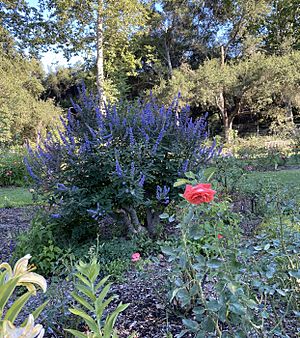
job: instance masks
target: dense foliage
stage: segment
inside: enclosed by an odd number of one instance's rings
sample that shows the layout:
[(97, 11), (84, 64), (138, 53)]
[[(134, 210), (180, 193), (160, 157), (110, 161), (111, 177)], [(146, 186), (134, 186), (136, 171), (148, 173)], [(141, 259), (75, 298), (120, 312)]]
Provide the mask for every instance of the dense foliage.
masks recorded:
[(36, 183), (38, 190), (48, 197), (53, 209), (52, 217), (56, 219), (57, 229), (66, 235), (78, 239), (95, 232), (95, 227), (99, 226), (99, 220), (110, 216), (116, 221), (121, 220), (126, 233), (137, 233), (147, 229), (152, 236), (158, 233), (159, 215), (170, 202), (177, 199), (177, 193), (172, 187), (174, 180), (190, 169), (198, 170), (217, 154), (215, 143), (210, 143), (207, 138), (207, 125), (204, 117), (194, 121), (189, 116), (187, 106), (178, 112), (175, 101), (170, 107), (158, 106), (153, 97), (149, 102), (126, 107), (108, 106), (104, 115), (100, 112), (97, 102), (83, 91), (82, 96), (83, 108), (74, 103), (75, 113), (69, 112), (66, 120), (62, 119), (63, 127), (49, 133), (45, 139), (37, 146), (36, 150), (29, 149), (29, 157), (26, 161), (29, 172)]
[(41, 101), (40, 96), (43, 91), (42, 80), (43, 73), (39, 64), (34, 60), (28, 60), (24, 59), (17, 53), (13, 49), (6, 53), (2, 50), (0, 45), (0, 137), (0, 146), (5, 146), (13, 144), (22, 144), (27, 140), (35, 140), (38, 135), (38, 131), (42, 131), (50, 124), (53, 119), (59, 115), (60, 110), (56, 108), (51, 100), (47, 101)]

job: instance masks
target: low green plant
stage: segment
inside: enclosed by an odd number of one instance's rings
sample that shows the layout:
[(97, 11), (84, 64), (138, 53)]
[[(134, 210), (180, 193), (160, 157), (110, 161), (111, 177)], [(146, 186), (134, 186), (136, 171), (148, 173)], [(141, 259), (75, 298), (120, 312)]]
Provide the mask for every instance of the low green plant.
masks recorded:
[(109, 305), (117, 297), (113, 295), (106, 299), (111, 287), (111, 283), (107, 283), (109, 276), (99, 281), (100, 265), (95, 259), (89, 263), (80, 262), (77, 266), (77, 271), (75, 275), (77, 278), (77, 283), (74, 285), (77, 291), (72, 292), (73, 299), (81, 306), (71, 308), (70, 312), (79, 317), (84, 321), (88, 328), (84, 333), (74, 329), (66, 329), (66, 331), (80, 338), (86, 337), (99, 338), (115, 338), (119, 337), (115, 328), (115, 324), (119, 314), (127, 308), (129, 304), (124, 304), (120, 303), (117, 307), (104, 318), (105, 311)]
[(51, 223), (45, 223), (45, 219), (42, 212), (39, 212), (34, 218), (31, 223), (31, 227), (28, 232), (21, 234), (18, 238), (17, 244), (14, 253), (14, 257), (19, 257), (17, 256), (23, 255), (27, 252), (31, 252), (32, 256), (32, 261), (35, 265), (40, 273), (44, 275), (49, 275), (55, 273), (56, 270), (59, 269), (59, 265), (57, 264), (64, 255), (69, 255), (70, 253), (66, 248), (58, 245), (55, 241), (53, 235), (53, 227)]

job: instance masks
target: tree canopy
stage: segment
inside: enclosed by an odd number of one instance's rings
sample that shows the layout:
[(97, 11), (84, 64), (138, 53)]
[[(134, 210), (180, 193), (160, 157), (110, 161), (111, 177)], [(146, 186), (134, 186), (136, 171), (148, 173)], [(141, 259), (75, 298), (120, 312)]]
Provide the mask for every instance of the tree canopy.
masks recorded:
[(43, 98), (53, 98), (57, 104), (67, 107), (70, 96), (75, 95), (77, 85), (84, 80), (89, 88), (110, 102), (115, 102), (119, 99), (132, 100), (148, 94), (150, 90), (163, 101), (170, 101), (181, 92), (182, 103), (189, 102), (194, 115), (201, 115), (207, 111), (218, 116), (227, 138), (233, 125), (240, 121), (240, 116), (254, 116), (257, 124), (261, 118), (271, 125), (292, 123), (299, 112), (298, 98), (299, 82), (299, 0), (102, 0), (67, 0), (38, 0), (35, 8), (25, 1), (4, 0), (0, 5), (0, 34), (3, 52), (8, 62), (17, 62), (6, 52), (13, 46), (18, 53), (38, 57), (40, 52), (48, 49), (61, 50), (67, 58), (80, 53), (84, 60), (82, 65), (64, 69), (60, 66), (41, 80), (45, 88), (38, 94)]

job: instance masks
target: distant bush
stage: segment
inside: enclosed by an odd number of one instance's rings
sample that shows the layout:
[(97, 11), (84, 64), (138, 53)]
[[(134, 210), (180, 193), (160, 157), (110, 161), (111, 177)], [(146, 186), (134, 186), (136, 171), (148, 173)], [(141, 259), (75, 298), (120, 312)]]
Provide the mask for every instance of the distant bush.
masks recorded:
[(27, 175), (27, 171), (23, 161), (24, 156), (24, 152), (16, 150), (17, 151), (11, 150), (0, 150), (0, 186), (24, 186), (26, 183), (25, 176)]
[(37, 190), (49, 199), (53, 212), (52, 217), (57, 224), (56, 231), (59, 238), (63, 238), (81, 240), (94, 235), (101, 219), (111, 219), (122, 224), (126, 233), (138, 233), (147, 231), (153, 236), (157, 234), (159, 215), (170, 202), (178, 199), (178, 194), (172, 187), (175, 180), (189, 170), (197, 171), (219, 152), (214, 143), (208, 142), (207, 127), (204, 117), (194, 121), (190, 116), (188, 107), (179, 110), (175, 101), (169, 107), (158, 106), (153, 98), (148, 102), (141, 102), (131, 106), (107, 106), (103, 115), (99, 109), (99, 103), (83, 91), (81, 95), (82, 107), (74, 103), (74, 110), (69, 111), (66, 119), (61, 119), (63, 127), (54, 132), (49, 132), (46, 138), (37, 146), (36, 150), (29, 149), (29, 156), (26, 162), (28, 170), (35, 182)]

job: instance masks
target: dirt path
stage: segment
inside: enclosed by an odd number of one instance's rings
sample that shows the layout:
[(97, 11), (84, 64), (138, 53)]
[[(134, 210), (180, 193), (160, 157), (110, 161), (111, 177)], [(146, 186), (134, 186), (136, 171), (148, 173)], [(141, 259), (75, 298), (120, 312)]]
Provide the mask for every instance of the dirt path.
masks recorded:
[(0, 262), (6, 261), (10, 259), (15, 246), (17, 236), (28, 229), (31, 220), (33, 216), (35, 211), (35, 207), (24, 207), (22, 208), (1, 208), (0, 211)]

